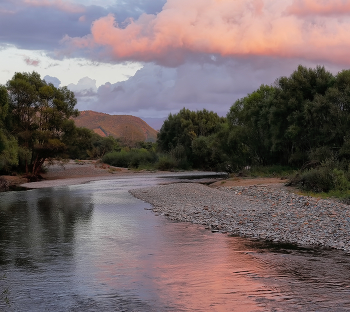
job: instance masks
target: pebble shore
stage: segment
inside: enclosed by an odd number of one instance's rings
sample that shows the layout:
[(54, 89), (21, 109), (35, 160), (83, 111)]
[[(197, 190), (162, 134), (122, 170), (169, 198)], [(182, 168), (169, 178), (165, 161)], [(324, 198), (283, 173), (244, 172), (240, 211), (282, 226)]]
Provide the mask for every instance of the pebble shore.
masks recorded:
[(310, 247), (314, 246), (340, 249), (350, 253), (350, 206), (331, 200), (326, 200), (303, 196), (280, 189), (274, 189), (267, 186), (232, 187), (220, 187), (214, 188), (194, 183), (177, 183), (140, 189), (130, 190), (131, 194), (140, 199), (151, 204), (155, 208), (151, 209), (157, 214), (163, 215), (172, 220), (190, 222), (202, 225), (214, 232), (219, 232), (254, 238), (294, 244)]

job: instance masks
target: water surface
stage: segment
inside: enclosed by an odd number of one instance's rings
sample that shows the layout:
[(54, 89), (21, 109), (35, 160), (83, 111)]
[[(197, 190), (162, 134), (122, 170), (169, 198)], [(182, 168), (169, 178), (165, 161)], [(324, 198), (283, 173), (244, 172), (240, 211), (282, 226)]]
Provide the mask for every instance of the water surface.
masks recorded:
[(9, 311), (323, 311), (350, 311), (350, 257), (340, 251), (296, 249), (292, 246), (272, 245), (211, 232), (198, 225), (171, 222), (149, 210), (150, 205), (135, 198), (128, 193), (128, 189), (160, 183), (158, 178), (139, 176), (92, 182), (87, 184), (0, 194), (0, 271), (6, 276), (0, 279), (0, 293), (7, 289), (10, 306), (0, 299), (0, 310)]

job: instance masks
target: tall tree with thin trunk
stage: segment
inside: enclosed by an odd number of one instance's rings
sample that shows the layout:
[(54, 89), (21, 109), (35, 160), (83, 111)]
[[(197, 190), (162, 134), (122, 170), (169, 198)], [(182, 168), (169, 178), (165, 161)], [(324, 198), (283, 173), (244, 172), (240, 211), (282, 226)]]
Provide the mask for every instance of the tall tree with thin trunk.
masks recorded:
[(37, 176), (39, 173), (45, 160), (57, 156), (64, 151), (65, 145), (62, 140), (65, 130), (65, 126), (70, 117), (74, 117), (78, 115), (78, 110), (74, 109), (77, 102), (73, 92), (69, 91), (66, 87), (58, 88), (42, 79), (38, 73), (34, 72), (30, 73), (15, 73), (12, 79), (7, 82), (7, 88), (9, 96), (9, 118), (8, 123), (10, 131), (17, 137), (20, 149), (19, 148), (20, 163), (24, 168), (28, 176)]

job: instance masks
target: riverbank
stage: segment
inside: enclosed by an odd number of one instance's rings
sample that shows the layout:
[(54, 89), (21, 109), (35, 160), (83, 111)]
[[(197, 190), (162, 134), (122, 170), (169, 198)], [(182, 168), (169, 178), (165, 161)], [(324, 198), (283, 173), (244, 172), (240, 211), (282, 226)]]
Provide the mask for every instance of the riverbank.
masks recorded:
[[(303, 246), (320, 246), (340, 249), (350, 252), (350, 206), (333, 201), (298, 195), (291, 191), (295, 190), (284, 186), (285, 180), (261, 178), (254, 179), (236, 178), (238, 179), (217, 181), (209, 187), (195, 183), (179, 183), (162, 185), (145, 189), (132, 190), (131, 193), (136, 197), (153, 204), (155, 213), (164, 215), (173, 220), (182, 221), (187, 221), (203, 225), (214, 232), (220, 232), (247, 237), (299, 244)], [(122, 176), (128, 176), (149, 174), (154, 175), (164, 174), (164, 172), (151, 173), (112, 167), (98, 163), (89, 161), (81, 162), (71, 161), (63, 166), (58, 164), (50, 166), (47, 172), (43, 175), (45, 180), (37, 182), (25, 183), (18, 177), (11, 178), (18, 183), (21, 182), (20, 186), (28, 188), (40, 188), (79, 184), (97, 180), (113, 179)]]
[(26, 178), (22, 176), (1, 176), (0, 178), (3, 182), (3, 186), (2, 190), (5, 191), (19, 187), (30, 188), (40, 188), (87, 183), (88, 182), (98, 180), (109, 179), (115, 177), (136, 174), (133, 170), (129, 170), (126, 168), (120, 168), (111, 166), (95, 161), (77, 161), (71, 160), (65, 163), (59, 163), (59, 162), (46, 166), (46, 172), (42, 174), (42, 180), (35, 182), (28, 182)]
[(134, 196), (153, 205), (153, 211), (157, 214), (163, 215), (172, 220), (189, 222), (200, 224), (213, 231), (254, 238), (294, 244), (305, 246), (335, 248), (350, 252), (350, 206), (333, 201), (298, 195), (276, 185), (224, 186), (207, 187), (203, 185), (179, 183), (139, 189), (129, 191)]

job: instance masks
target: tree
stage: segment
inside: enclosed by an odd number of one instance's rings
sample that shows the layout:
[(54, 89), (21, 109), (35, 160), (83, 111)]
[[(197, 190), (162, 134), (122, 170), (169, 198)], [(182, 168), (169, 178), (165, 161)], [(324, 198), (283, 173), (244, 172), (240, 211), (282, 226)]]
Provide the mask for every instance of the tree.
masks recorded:
[(18, 165), (18, 148), (17, 141), (14, 137), (9, 135), (4, 126), (5, 119), (8, 113), (8, 94), (6, 89), (4, 86), (0, 86), (0, 171), (6, 171), (13, 166)]
[[(312, 117), (308, 114), (310, 106), (315, 111), (317, 104), (316, 102), (322, 99), (335, 82), (335, 77), (323, 67), (319, 66), (315, 69), (299, 66), (297, 70), (293, 72), (290, 77), (282, 77), (275, 81), (275, 93), (270, 113), (271, 130), (272, 150), (280, 155), (281, 162), (284, 164), (292, 163), (300, 165), (307, 160), (307, 152), (312, 148), (320, 144), (314, 134), (318, 133), (320, 124), (315, 123), (318, 117)], [(322, 114), (322, 109), (317, 112)]]
[[(181, 158), (185, 161), (188, 161), (196, 166), (193, 156), (193, 147), (192, 142), (200, 137), (207, 137), (215, 133), (220, 129), (220, 125), (226, 122), (226, 118), (220, 117), (215, 112), (204, 110), (194, 112), (184, 108), (177, 114), (170, 114), (158, 133), (157, 140), (158, 149), (163, 152), (169, 152), (176, 158)], [(194, 144), (196, 151), (201, 150), (200, 146), (205, 142), (201, 140)]]
[(73, 92), (69, 91), (67, 87), (57, 88), (52, 84), (42, 80), (38, 73), (33, 72), (31, 73), (15, 73), (12, 79), (7, 82), (7, 88), (9, 96), (9, 115), (8, 126), (12, 134), (16, 136), (20, 147), (19, 154), (20, 162), (28, 176), (37, 176), (39, 173), (45, 160), (49, 158), (55, 157), (64, 151), (66, 147), (62, 140), (65, 124), (69, 118), (77, 116), (79, 111), (74, 108), (77, 102)]
[(230, 128), (230, 141), (235, 146), (232, 150), (232, 154), (242, 155), (236, 158), (245, 158), (247, 164), (273, 165), (275, 164), (301, 166), (306, 162), (316, 160), (316, 162), (335, 154), (339, 155), (343, 159), (350, 159), (350, 138), (348, 131), (350, 124), (350, 71), (346, 70), (341, 72), (334, 76), (323, 67), (317, 67), (313, 69), (300, 66), (288, 77), (282, 77), (276, 80), (274, 86), (262, 86), (257, 90), (243, 98), (236, 101), (229, 111), (227, 117)]
[(248, 95), (245, 98), (237, 100), (230, 109), (227, 115), (228, 123), (231, 130), (230, 140), (234, 147), (234, 149), (230, 152), (237, 155), (235, 162), (241, 163), (237, 159), (245, 159), (245, 165), (254, 164), (266, 165), (273, 160), (274, 156), (272, 152), (271, 133), (270, 116), (272, 103), (275, 93), (275, 88), (270, 86), (262, 85), (259, 89)]

